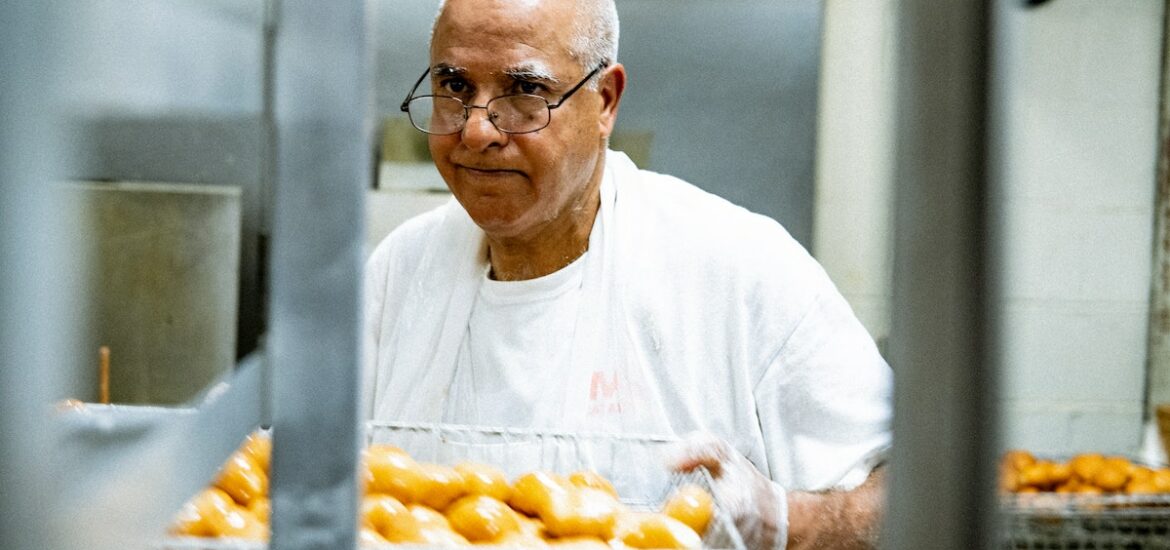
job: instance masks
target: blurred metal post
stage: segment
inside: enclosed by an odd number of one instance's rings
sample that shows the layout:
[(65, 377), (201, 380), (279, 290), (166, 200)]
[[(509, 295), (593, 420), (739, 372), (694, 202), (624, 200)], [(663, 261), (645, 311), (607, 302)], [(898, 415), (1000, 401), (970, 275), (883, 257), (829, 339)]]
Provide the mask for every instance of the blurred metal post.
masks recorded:
[(358, 395), (360, 352), (360, 275), (363, 262), (363, 192), (370, 174), (365, 114), (369, 107), (363, 1), (282, 0), (276, 7), (275, 80), (273, 106), (278, 130), (272, 216), (269, 360), (273, 376), (272, 546), (273, 550), (306, 549), (334, 550), (355, 548), (357, 499), (355, 467), (359, 446)]
[(1163, 29), (1162, 72), (1160, 82), (1159, 129), (1158, 149), (1155, 184), (1155, 211), (1149, 322), (1147, 364), (1147, 387), (1145, 419), (1156, 421), (1156, 406), (1170, 403), (1170, 0), (1164, 6)]
[(65, 298), (55, 293), (54, 263), (61, 258), (54, 246), (49, 185), (61, 160), (52, 118), (55, 113), (53, 57), (59, 52), (55, 42), (62, 29), (51, 2), (7, 2), (0, 6), (0, 117), (0, 443), (0, 550), (59, 548), (53, 537), (57, 531), (50, 470), (45, 457), (51, 456), (51, 434), (46, 430), (50, 401), (58, 390), (58, 373), (64, 350), (61, 344), (66, 334), (53, 324)]
[(990, 549), (995, 542), (994, 457), (997, 452), (993, 398), (997, 378), (988, 345), (993, 328), (990, 310), (991, 272), (987, 260), (987, 211), (986, 128), (990, 6), (983, 0), (907, 0), (899, 3), (895, 180), (896, 184), (894, 292), (890, 360), (896, 371), (894, 435), (889, 508), (883, 547), (894, 549)]

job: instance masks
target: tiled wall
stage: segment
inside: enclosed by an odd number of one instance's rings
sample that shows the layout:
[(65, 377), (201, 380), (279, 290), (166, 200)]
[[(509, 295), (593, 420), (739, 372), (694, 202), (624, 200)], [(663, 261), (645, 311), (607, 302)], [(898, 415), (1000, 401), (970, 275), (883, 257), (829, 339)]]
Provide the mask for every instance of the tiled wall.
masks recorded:
[(1002, 217), (1004, 320), (1002, 347), (1005, 444), (1058, 453), (1091, 449), (1109, 452), (1135, 452), (1139, 444), (1144, 390), (1163, 2), (1155, 0), (1060, 0), (1029, 10), (1002, 1), (997, 11), (993, 132), (1000, 137), (992, 154), (1004, 186), (994, 202)]
[[(1163, 6), (1162, 0), (1057, 0), (1026, 10), (1022, 2), (1001, 0), (995, 10), (992, 156), (1003, 191), (995, 198), (1003, 266), (1003, 332), (999, 356), (1004, 366), (1002, 401), (1006, 444), (1048, 453), (1081, 451), (1135, 452), (1139, 444), (1144, 387)], [(818, 147), (814, 251), (876, 338), (884, 339), (889, 328), (890, 158), (894, 138), (891, 123), (893, 3), (827, 0)]]

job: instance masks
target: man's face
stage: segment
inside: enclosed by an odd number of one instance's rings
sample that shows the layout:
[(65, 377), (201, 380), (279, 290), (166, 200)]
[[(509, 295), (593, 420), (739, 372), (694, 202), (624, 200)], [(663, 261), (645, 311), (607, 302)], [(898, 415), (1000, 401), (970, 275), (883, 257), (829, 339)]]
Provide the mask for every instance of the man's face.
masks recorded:
[[(597, 91), (582, 88), (552, 114), (548, 127), (528, 134), (503, 134), (490, 123), (484, 109), (472, 109), (465, 127), (459, 134), (429, 137), (431, 156), (449, 188), (479, 226), (492, 237), (529, 239), (556, 228), (588, 203), (588, 195), (597, 191), (594, 182), (609, 128), (603, 119), (604, 103)], [(458, 97), (466, 103), (482, 106), (497, 96), (520, 93), (540, 94), (553, 104), (586, 74), (569, 53), (573, 2), (536, 2), (529, 0), (450, 0), (435, 28), (431, 45), (432, 93)]]

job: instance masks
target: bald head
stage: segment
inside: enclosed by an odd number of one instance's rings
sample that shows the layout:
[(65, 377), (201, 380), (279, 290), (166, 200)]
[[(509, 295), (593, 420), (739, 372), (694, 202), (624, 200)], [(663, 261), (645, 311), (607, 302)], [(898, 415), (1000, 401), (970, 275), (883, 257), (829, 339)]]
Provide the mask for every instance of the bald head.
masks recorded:
[[(578, 63), (583, 72), (590, 71), (602, 63), (611, 64), (617, 61), (619, 34), (619, 23), (614, 0), (442, 0), (432, 28), (432, 40), (435, 28), (447, 7), (459, 4), (511, 5), (528, 9), (545, 9), (551, 6), (571, 10), (574, 14), (568, 49), (570, 54)], [(596, 84), (595, 79), (588, 87), (594, 88)]]

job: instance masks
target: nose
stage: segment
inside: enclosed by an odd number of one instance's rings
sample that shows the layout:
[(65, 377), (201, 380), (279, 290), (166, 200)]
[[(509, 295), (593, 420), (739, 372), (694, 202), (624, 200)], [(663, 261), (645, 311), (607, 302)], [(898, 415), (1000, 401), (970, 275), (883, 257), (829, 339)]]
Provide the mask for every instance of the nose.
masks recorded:
[(494, 146), (504, 146), (508, 140), (508, 135), (497, 128), (491, 120), (490, 113), (485, 105), (468, 105), (467, 110), (467, 118), (462, 133), (462, 140), (466, 146), (473, 150), (481, 151)]

